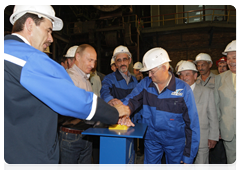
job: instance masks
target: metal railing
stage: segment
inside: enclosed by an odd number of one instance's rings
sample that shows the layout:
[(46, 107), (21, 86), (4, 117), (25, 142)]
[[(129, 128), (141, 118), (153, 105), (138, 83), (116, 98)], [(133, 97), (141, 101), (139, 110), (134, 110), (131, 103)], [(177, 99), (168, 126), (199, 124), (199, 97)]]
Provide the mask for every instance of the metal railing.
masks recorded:
[[(153, 25), (154, 24), (159, 26), (172, 25), (184, 24), (191, 23), (195, 22), (193, 23), (208, 21), (214, 22), (217, 21), (222, 21), (227, 23), (231, 22), (236, 23), (236, 10), (228, 9), (229, 10), (221, 9), (205, 9), (201, 10), (190, 10), (192, 11), (174, 13), (159, 15), (143, 17), (139, 18), (136, 14), (134, 14), (123, 16), (120, 17), (120, 21), (117, 25), (124, 28), (124, 23), (131, 23), (135, 27), (141, 29), (141, 28), (152, 27)], [(75, 22), (73, 23), (69, 23), (68, 25), (67, 32), (74, 32), (74, 29), (82, 29), (81, 27), (77, 28)], [(196, 20), (194, 22), (194, 19), (198, 19)], [(221, 11), (220, 15), (219, 11)], [(198, 15), (195, 14), (198, 13)]]
[[(139, 20), (140, 26), (139, 25), (140, 28), (151, 27), (153, 23), (158, 23), (159, 26), (165, 26), (168, 21), (172, 21), (171, 23), (172, 25), (177, 24), (185, 24), (194, 22), (215, 21), (224, 21), (228, 23), (229, 23), (229, 21), (237, 23), (236, 22), (236, 14), (232, 14), (232, 13), (236, 13), (236, 10), (232, 10), (228, 9), (229, 10), (219, 9), (205, 9), (203, 10), (193, 10), (185, 12), (174, 13), (159, 15), (145, 17), (141, 17)], [(215, 11), (221, 11), (222, 13), (217, 12)], [(199, 13), (199, 15), (196, 15), (196, 13)], [(192, 19), (198, 19), (194, 21)]]

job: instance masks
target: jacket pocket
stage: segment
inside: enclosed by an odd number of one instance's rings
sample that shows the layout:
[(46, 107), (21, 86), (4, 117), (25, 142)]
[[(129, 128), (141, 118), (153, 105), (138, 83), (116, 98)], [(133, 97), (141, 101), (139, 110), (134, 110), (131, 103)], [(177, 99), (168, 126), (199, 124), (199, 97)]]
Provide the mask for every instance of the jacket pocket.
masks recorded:
[(184, 120), (183, 122), (182, 114), (171, 113), (169, 112), (163, 112), (163, 111), (156, 114), (155, 125), (155, 130), (165, 132), (165, 133), (168, 138), (174, 139), (183, 138), (185, 135), (184, 131), (185, 125)]

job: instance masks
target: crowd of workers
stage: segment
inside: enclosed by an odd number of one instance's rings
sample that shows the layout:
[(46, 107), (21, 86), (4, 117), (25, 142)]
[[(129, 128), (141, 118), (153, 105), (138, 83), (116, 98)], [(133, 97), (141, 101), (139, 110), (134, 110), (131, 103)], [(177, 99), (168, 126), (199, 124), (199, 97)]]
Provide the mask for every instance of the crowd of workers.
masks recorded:
[(129, 73), (129, 67), (132, 60), (132, 54), (126, 46), (121, 45), (115, 48), (110, 63), (112, 73), (104, 75), (96, 71), (97, 61), (97, 54), (94, 48), (88, 44), (77, 45), (70, 47), (59, 63), (54, 61), (43, 53), (53, 41), (51, 33), (62, 29), (63, 23), (61, 19), (56, 17), (53, 8), (49, 6), (16, 5), (9, 21), (13, 24), (12, 34), (4, 37), (4, 158), (7, 163), (40, 163), (85, 164), (98, 163), (99, 157), (99, 138), (82, 135), (82, 132), (90, 127), (100, 128), (110, 124), (120, 124), (134, 127), (136, 123), (146, 123), (148, 127), (144, 136), (143, 145), (139, 145), (140, 149), (144, 150), (144, 164), (161, 164), (164, 156), (166, 164), (211, 164), (234, 163), (236, 159), (236, 39), (227, 45), (223, 53), (224, 56), (217, 61), (219, 75), (215, 75), (210, 70), (213, 64), (211, 56), (205, 53), (198, 54), (194, 61), (180, 60), (174, 69), (170, 64), (171, 60), (166, 50), (160, 47), (152, 48), (144, 54), (142, 62), (136, 62), (133, 67), (134, 73)]

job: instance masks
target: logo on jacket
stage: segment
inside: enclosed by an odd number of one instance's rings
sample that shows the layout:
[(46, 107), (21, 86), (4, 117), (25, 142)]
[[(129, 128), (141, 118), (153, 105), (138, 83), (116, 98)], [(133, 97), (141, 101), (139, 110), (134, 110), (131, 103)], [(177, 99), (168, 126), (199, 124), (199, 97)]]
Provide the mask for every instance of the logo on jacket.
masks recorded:
[(180, 96), (184, 95), (182, 94), (184, 93), (180, 93), (184, 90), (182, 89), (177, 89), (177, 90), (171, 93), (171, 95)]

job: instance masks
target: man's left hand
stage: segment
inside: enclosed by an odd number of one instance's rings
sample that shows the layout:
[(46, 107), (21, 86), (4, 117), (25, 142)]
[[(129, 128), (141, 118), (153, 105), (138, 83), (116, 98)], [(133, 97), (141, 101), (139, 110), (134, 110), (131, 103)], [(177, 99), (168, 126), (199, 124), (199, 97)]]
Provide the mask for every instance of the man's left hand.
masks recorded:
[(124, 116), (120, 118), (119, 117), (118, 124), (129, 126), (127, 127), (134, 126), (132, 127), (136, 126), (134, 125), (129, 117), (130, 116)]
[(212, 140), (208, 139), (208, 145), (209, 149), (210, 149), (214, 148), (217, 142), (217, 141)]

